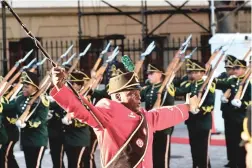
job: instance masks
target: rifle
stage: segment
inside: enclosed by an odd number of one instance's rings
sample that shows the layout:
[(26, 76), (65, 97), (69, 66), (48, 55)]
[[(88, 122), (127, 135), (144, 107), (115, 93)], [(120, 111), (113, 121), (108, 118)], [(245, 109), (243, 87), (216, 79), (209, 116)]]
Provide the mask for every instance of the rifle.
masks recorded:
[[(19, 81), (15, 86), (7, 95), (5, 98), (8, 100), (11, 99), (9, 100), (13, 100), (17, 94), (18, 94), (22, 87), (23, 86), (21, 82), (22, 82), (20, 79)], [(38, 62), (34, 65), (36, 66), (31, 67), (33, 68), (29, 70), (30, 72), (34, 72), (37, 67), (42, 65), (46, 60), (46, 58), (45, 58), (40, 62)], [(30, 67), (29, 65), (28, 67)]]
[(35, 58), (26, 66), (25, 66), (18, 71), (14, 76), (5, 86), (0, 94), (0, 97), (2, 97), (6, 92), (9, 88), (21, 74), (25, 69), (29, 68), (29, 66), (31, 66), (36, 60), (36, 58)]
[[(74, 46), (72, 45), (65, 51), (67, 52), (63, 53), (57, 61), (56, 63), (58, 64), (60, 61), (62, 59), (66, 57), (72, 48)], [(50, 78), (50, 75), (49, 70), (47, 73), (41, 81), (40, 84), (45, 84), (45, 81), (48, 79), (46, 78)], [(74, 52), (73, 56), (70, 57), (68, 61), (66, 61), (67, 63), (71, 61), (75, 55), (75, 54)], [(41, 85), (40, 86), (41, 88)]]
[[(168, 88), (171, 83), (175, 77), (176, 75), (176, 74), (181, 67), (184, 63), (186, 59), (191, 59), (192, 57), (192, 56), (197, 49), (197, 48), (198, 47), (194, 48), (194, 50), (189, 54), (184, 57), (184, 59), (182, 59), (179, 63), (177, 67), (176, 66), (169, 81), (166, 86)], [(163, 98), (163, 103), (165, 99), (166, 98)]]
[[(222, 59), (226, 56), (226, 52), (233, 43), (238, 33), (232, 38), (232, 39), (230, 43), (226, 46), (226, 49), (224, 46), (224, 50), (222, 47), (222, 53), (214, 67), (211, 71), (210, 73), (204, 82), (199, 91), (198, 96), (198, 107), (200, 107), (203, 103), (207, 95), (211, 85), (214, 78), (214, 73)], [(209, 63), (211, 64), (213, 60), (210, 62)], [(203, 93), (204, 89), (205, 91), (203, 95)]]
[(246, 90), (245, 87), (246, 86), (248, 85), (245, 85), (249, 83), (249, 79), (251, 75), (251, 68), (249, 68), (249, 69), (246, 73), (240, 84), (237, 92), (234, 98), (235, 99), (241, 100), (242, 99), (244, 95)]
[(91, 46), (91, 43), (89, 43), (83, 52), (79, 54), (79, 56), (74, 60), (73, 64), (70, 69), (69, 69), (67, 73), (69, 74), (72, 73), (72, 72), (76, 67), (79, 62), (80, 58), (85, 55)]
[(244, 60), (246, 61), (247, 57), (249, 56), (252, 49), (252, 48), (251, 46), (245, 55), (243, 59)]
[(97, 80), (98, 79), (103, 75), (109, 63), (114, 60), (114, 59), (117, 55), (119, 53), (118, 48), (119, 47), (116, 47), (113, 52), (108, 58), (105, 62), (98, 70), (95, 74), (96, 75), (92, 77), (80, 92), (80, 95), (87, 95), (87, 94), (90, 90), (91, 89), (93, 88), (91, 87), (95, 87), (93, 85)]
[(74, 53), (68, 60), (62, 63), (62, 66), (64, 66), (68, 64), (70, 64), (70, 63), (76, 55), (76, 53)]
[(140, 55), (140, 59), (136, 62), (134, 72), (136, 72), (134, 73), (138, 75), (138, 74), (142, 66), (146, 56), (150, 54), (150, 53), (154, 50), (155, 46), (154, 40), (153, 42), (149, 44), (149, 45), (145, 51), (145, 52)]
[[(223, 97), (226, 99), (224, 99), (227, 104), (229, 98), (231, 95), (231, 89), (227, 89), (224, 94)], [(251, 47), (252, 48), (251, 46), (245, 55), (243, 59), (244, 60), (246, 60), (249, 55), (251, 51)], [(240, 90), (238, 90), (237, 94), (239, 91)], [(241, 94), (240, 92), (239, 95), (240, 94)], [(243, 97), (242, 95), (241, 97)], [(243, 91), (240, 91), (241, 92)]]
[(15, 64), (3, 79), (0, 84), (0, 92), (3, 92), (1, 91), (5, 88), (5, 84), (6, 85), (8, 80), (11, 76), (16, 70), (19, 66), (19, 65), (25, 61), (31, 54), (33, 51), (33, 49), (29, 51), (25, 56), (25, 57), (16, 62)]
[(110, 46), (111, 45), (110, 42), (109, 42), (106, 47), (100, 54), (94, 66), (91, 71), (92, 72), (96, 72), (97, 69), (101, 62), (103, 57), (105, 54), (106, 53), (107, 53)]
[(177, 52), (175, 56), (170, 63), (167, 68), (165, 74), (166, 75), (163, 81), (161, 86), (158, 91), (157, 95), (157, 99), (155, 103), (153, 108), (159, 108), (161, 105), (162, 98), (161, 95), (166, 86), (169, 82), (172, 77), (172, 75), (174, 72), (174, 71), (181, 60), (182, 59), (182, 55), (186, 52), (185, 51), (189, 44), (192, 37), (192, 35), (191, 34), (181, 46)]
[(66, 51), (66, 52), (61, 55), (56, 62), (59, 63), (61, 59), (64, 59), (62, 58), (66, 57), (73, 47), (73, 45), (71, 45)]

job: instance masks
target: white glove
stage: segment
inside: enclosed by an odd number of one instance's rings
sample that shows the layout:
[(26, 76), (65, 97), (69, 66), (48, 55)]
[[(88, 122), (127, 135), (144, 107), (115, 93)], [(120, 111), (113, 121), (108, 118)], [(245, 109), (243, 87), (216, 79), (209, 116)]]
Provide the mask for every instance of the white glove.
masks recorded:
[(22, 123), (21, 120), (17, 120), (15, 124), (16, 124), (17, 127), (21, 128), (25, 128), (26, 127), (26, 123)]
[(221, 97), (221, 102), (224, 103), (228, 103), (230, 101), (224, 96)]
[(197, 109), (191, 110), (189, 111), (193, 114), (198, 114), (200, 111), (198, 108)]
[(72, 121), (67, 118), (69, 117), (65, 116), (66, 117), (62, 118), (62, 123), (66, 125), (68, 125), (72, 124)]
[(232, 105), (239, 108), (240, 106), (241, 108), (242, 102), (238, 99), (233, 99), (231, 102)]

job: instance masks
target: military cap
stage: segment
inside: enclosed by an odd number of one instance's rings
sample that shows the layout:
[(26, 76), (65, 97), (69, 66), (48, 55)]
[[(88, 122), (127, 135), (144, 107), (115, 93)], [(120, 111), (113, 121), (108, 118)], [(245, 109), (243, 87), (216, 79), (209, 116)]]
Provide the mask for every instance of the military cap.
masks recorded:
[(147, 71), (147, 73), (158, 72), (163, 73), (163, 68), (160, 66), (152, 64), (148, 64)]
[(198, 61), (194, 59), (190, 59), (190, 64), (192, 65), (188, 66), (187, 70), (190, 71), (205, 71), (206, 69), (205, 70), (205, 65), (202, 63), (201, 63)]
[(28, 84), (32, 85), (39, 89), (39, 82), (38, 75), (32, 72), (27, 71), (23, 71), (25, 72), (22, 72), (21, 80), (24, 85), (25, 83)]
[(116, 93), (129, 90), (140, 90), (141, 87), (140, 86), (139, 80), (137, 76), (134, 72), (126, 72), (128, 73), (124, 73), (111, 78), (110, 77), (109, 83), (108, 94)]
[(191, 68), (193, 63), (192, 60), (193, 59), (186, 59), (186, 71), (192, 71), (189, 69), (193, 69)]
[(90, 78), (84, 73), (80, 71), (76, 71), (72, 72), (69, 76), (69, 78), (70, 76), (69, 81), (75, 83), (79, 85), (83, 85), (85, 80), (89, 80)]
[(246, 68), (246, 61), (244, 60), (236, 59), (234, 62), (233, 68), (234, 67), (239, 67)]
[(225, 68), (232, 68), (234, 65), (234, 63), (236, 59), (237, 58), (231, 55), (227, 55), (225, 61)]

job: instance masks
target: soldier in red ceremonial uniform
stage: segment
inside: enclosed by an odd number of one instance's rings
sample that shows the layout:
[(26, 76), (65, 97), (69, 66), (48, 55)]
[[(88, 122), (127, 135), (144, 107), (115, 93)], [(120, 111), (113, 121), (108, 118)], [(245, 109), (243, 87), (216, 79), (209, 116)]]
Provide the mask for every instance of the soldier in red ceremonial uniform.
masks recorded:
[(75, 118), (90, 125), (94, 130), (97, 136), (98, 142), (101, 149), (101, 159), (102, 167), (113, 168), (131, 168), (135, 167), (142, 168), (152, 168), (152, 148), (153, 132), (173, 126), (186, 120), (189, 115), (188, 111), (193, 107), (197, 97), (195, 96), (189, 99), (190, 104), (180, 104), (175, 106), (165, 107), (148, 111), (144, 109), (140, 108), (141, 101), (140, 94), (140, 85), (138, 79), (134, 73), (132, 72), (125, 73), (114, 77), (110, 79), (108, 91), (112, 100), (106, 99), (102, 99), (94, 106), (86, 99), (76, 95), (62, 82), (64, 78), (63, 70), (57, 68), (53, 68), (52, 73), (52, 80), (55, 86), (50, 93), (59, 105), (62, 107)]

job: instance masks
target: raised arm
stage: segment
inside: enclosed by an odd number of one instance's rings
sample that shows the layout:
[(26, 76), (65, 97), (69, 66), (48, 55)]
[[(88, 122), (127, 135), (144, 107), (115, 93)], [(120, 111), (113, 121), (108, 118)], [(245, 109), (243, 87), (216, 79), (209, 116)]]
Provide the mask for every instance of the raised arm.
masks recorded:
[(178, 104), (180, 105), (170, 106), (166, 106), (156, 109), (151, 110), (147, 113), (146, 114), (147, 120), (149, 120), (154, 130), (155, 131), (162, 130), (176, 125), (188, 119), (189, 115), (189, 105), (183, 104)]
[(58, 92), (56, 88), (55, 88), (51, 91), (51, 95), (55, 100), (63, 109), (69, 113), (73, 113), (73, 117), (78, 119), (82, 122), (84, 122), (94, 128), (105, 128), (108, 120), (107, 116), (103, 110), (95, 107), (84, 98), (82, 100), (84, 104), (88, 104), (90, 108), (92, 106), (91, 110), (82, 104), (70, 89), (65, 86), (63, 86)]

